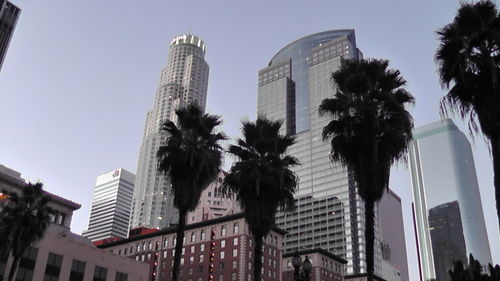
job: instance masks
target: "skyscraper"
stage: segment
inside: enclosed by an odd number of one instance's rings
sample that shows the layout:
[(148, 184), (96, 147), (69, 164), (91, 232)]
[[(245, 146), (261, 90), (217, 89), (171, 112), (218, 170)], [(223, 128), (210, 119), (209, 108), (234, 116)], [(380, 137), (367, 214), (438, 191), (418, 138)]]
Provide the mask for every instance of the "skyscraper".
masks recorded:
[(178, 211), (174, 206), (167, 177), (160, 173), (157, 168), (156, 154), (160, 146), (165, 140), (165, 136), (160, 133), (160, 125), (167, 120), (176, 121), (175, 110), (191, 103), (195, 103), (204, 110), (206, 102), (208, 81), (209, 67), (204, 59), (205, 51), (205, 42), (200, 38), (193, 35), (181, 35), (174, 38), (171, 42), (167, 66), (161, 71), (159, 87), (157, 91), (153, 109), (147, 113), (145, 128), (139, 156), (135, 185), (132, 227), (152, 227), (163, 228), (178, 221)]
[(470, 144), (465, 136), (450, 119), (429, 124), (415, 129), (414, 140), (410, 146), (410, 169), (414, 201), (413, 210), (417, 240), (421, 279), (426, 281), (435, 279), (437, 281), (450, 280), (446, 270), (451, 266), (451, 260), (460, 258), (464, 263), (471, 252), (483, 265), (492, 261), (488, 241), (473, 156)]
[[(258, 102), (257, 113), (271, 119), (285, 120), (281, 132), (296, 136), (296, 142), (289, 150), (289, 154), (296, 156), (302, 164), (294, 169), (300, 180), (296, 196), (297, 210), (291, 213), (282, 213), (277, 215), (277, 225), (288, 232), (285, 238), (285, 252), (321, 247), (348, 260), (346, 274), (365, 272), (364, 204), (358, 194), (352, 177), (347, 169), (339, 164), (331, 162), (329, 158), (330, 144), (322, 140), (322, 129), (329, 121), (329, 117), (319, 117), (317, 109), (323, 99), (333, 97), (335, 90), (330, 78), (332, 73), (340, 68), (342, 58), (349, 59), (357, 59), (363, 56), (356, 46), (354, 30), (332, 30), (306, 36), (287, 45), (272, 58), (267, 67), (259, 71), (258, 80)], [(381, 274), (381, 256), (379, 243), (375, 243), (375, 273)], [(378, 240), (378, 222), (374, 229)]]
[(0, 0), (0, 70), (1, 70), (6, 54), (11, 38), (19, 16), (21, 11), (20, 9), (8, 1), (4, 0)]
[(128, 237), (135, 178), (134, 174), (124, 169), (117, 169), (97, 177), (96, 184), (94, 191), (88, 229), (81, 234), (93, 241), (114, 237), (126, 238)]

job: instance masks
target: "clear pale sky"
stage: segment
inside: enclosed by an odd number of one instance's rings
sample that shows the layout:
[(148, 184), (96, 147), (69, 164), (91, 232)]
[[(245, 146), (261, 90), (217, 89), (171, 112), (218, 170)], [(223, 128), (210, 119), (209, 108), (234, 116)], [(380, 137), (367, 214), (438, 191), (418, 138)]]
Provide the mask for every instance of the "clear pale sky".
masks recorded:
[[(224, 117), (223, 130), (232, 137), (239, 136), (240, 119), (256, 117), (257, 73), (280, 48), (305, 35), (332, 29), (355, 28), (357, 44), (366, 57), (389, 59), (393, 68), (398, 68), (408, 82), (408, 90), (416, 97), (416, 105), (411, 109), (417, 126), (438, 120), (438, 100), (444, 93), (439, 84), (433, 57), (438, 43), (434, 32), (453, 19), (459, 1), (402, 1), (398, 0), (370, 1), (241, 0), (171, 0), (132, 1), (128, 0), (43, 1), (11, 0), (23, 10), (0, 75), (0, 163), (21, 172), (27, 180), (44, 182), (46, 190), (82, 204), (82, 208), (74, 215), (72, 226), (74, 232), (79, 233), (87, 227), (93, 189), (97, 175), (122, 167), (135, 173), (146, 113), (152, 106), (161, 68), (165, 67), (170, 40), (177, 35), (190, 32), (203, 38), (207, 45), (206, 59), (210, 66), (210, 72), (207, 111)], [(491, 159), (484, 141), (479, 137), (472, 141), (484, 213), (494, 262), (500, 264), (500, 238), (494, 203), (493, 178)], [(403, 164), (392, 170), (391, 186), (402, 197), (410, 277), (412, 281), (418, 280), (416, 254), (410, 207), (411, 199), (409, 175)], [(461, 128), (465, 128), (459, 118), (453, 118)]]

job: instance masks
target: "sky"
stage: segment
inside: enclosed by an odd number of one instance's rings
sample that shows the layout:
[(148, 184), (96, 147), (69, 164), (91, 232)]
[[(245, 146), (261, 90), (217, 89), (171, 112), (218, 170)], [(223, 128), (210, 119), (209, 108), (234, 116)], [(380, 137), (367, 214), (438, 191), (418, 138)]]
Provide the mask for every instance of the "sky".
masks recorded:
[[(46, 1), (12, 0), (22, 11), (0, 75), (0, 163), (22, 173), (28, 181), (42, 181), (47, 190), (83, 205), (73, 216), (72, 230), (78, 234), (87, 227), (93, 189), (97, 175), (119, 168), (135, 172), (147, 111), (152, 108), (161, 70), (166, 64), (170, 40), (177, 35), (191, 33), (202, 37), (207, 45), (206, 60), (210, 66), (207, 112), (223, 116), (223, 131), (233, 138), (239, 137), (241, 120), (256, 118), (257, 74), (282, 47), (301, 37), (326, 30), (350, 28), (355, 29), (357, 45), (366, 57), (389, 59), (391, 67), (399, 69), (408, 82), (407, 89), (416, 97), (416, 104), (410, 110), (417, 126), (439, 120), (439, 99), (445, 92), (440, 86), (433, 57), (438, 44), (435, 31), (451, 21), (458, 7), (458, 1), (437, 1), (433, 0), (411, 1), (389, 0), (382, 1), (282, 0), (169, 0), (154, 0), (138, 1), (126, 0)], [(494, 263), (500, 263), (500, 234), (495, 212), (492, 165), (486, 142), (479, 136), (472, 141), (485, 218)], [(411, 215), (411, 189), (407, 167), (402, 163), (393, 168), (390, 185), (402, 199), (410, 277), (411, 281), (418, 280), (415, 243)], [(455, 123), (467, 133), (465, 123), (455, 116)]]

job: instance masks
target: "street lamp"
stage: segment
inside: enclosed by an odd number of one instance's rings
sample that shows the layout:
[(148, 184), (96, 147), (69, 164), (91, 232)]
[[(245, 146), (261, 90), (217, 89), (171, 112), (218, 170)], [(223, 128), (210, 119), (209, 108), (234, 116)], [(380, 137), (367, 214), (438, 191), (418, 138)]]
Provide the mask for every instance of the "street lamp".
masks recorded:
[[(297, 281), (310, 281), (310, 273), (312, 269), (312, 265), (306, 254), (306, 256), (304, 262), (302, 262), (302, 260), (300, 256), (296, 250), (292, 258), (292, 264), (294, 268), (294, 280)], [(300, 267), (302, 267), (302, 271), (301, 272)]]

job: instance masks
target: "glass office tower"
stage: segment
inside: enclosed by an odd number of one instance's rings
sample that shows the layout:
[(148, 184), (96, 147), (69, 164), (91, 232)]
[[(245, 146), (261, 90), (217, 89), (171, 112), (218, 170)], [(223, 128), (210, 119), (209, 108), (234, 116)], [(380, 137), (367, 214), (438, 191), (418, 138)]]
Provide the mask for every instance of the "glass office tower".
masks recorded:
[(11, 39), (19, 16), (21, 11), (20, 9), (8, 1), (4, 0), (0, 0), (0, 71), (4, 61), (8, 47)]
[(422, 280), (449, 280), (448, 270), (451, 265), (451, 261), (459, 259), (465, 263), (470, 252), (483, 264), (492, 262), (484, 219), (471, 145), (465, 136), (449, 118), (423, 126), (415, 129), (414, 140), (410, 146), (410, 169), (414, 202), (413, 209), (419, 256), (420, 273)]
[[(271, 119), (285, 121), (281, 132), (296, 136), (296, 143), (289, 149), (289, 153), (299, 159), (301, 165), (293, 168), (301, 180), (296, 197), (298, 209), (294, 212), (277, 214), (277, 225), (288, 232), (285, 238), (285, 252), (320, 247), (345, 258), (348, 262), (346, 274), (365, 272), (364, 204), (356, 191), (356, 187), (348, 170), (341, 165), (332, 163), (329, 158), (330, 144), (322, 140), (322, 129), (329, 122), (329, 117), (319, 117), (317, 108), (323, 99), (333, 97), (335, 90), (330, 78), (331, 73), (339, 69), (342, 59), (359, 59), (362, 55), (356, 46), (354, 30), (332, 30), (307, 36), (291, 43), (283, 48), (272, 58), (267, 67), (259, 71), (258, 80), (258, 102), (257, 113)], [(375, 273), (381, 273), (381, 256), (379, 243), (375, 242)], [(378, 240), (378, 222), (376, 218), (376, 234)]]
[(173, 204), (173, 199), (168, 178), (158, 171), (156, 154), (161, 144), (165, 142), (165, 135), (160, 133), (160, 127), (164, 121), (169, 120), (176, 122), (175, 110), (191, 103), (197, 104), (203, 110), (205, 109), (208, 81), (209, 67), (204, 58), (205, 52), (205, 42), (200, 38), (193, 35), (181, 35), (174, 38), (171, 43), (167, 65), (161, 72), (159, 85), (156, 95), (153, 109), (147, 113), (146, 121), (142, 144), (140, 150), (135, 183), (133, 210), (132, 227), (140, 227), (163, 228), (178, 222), (178, 211)]

